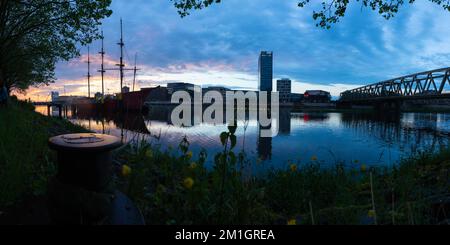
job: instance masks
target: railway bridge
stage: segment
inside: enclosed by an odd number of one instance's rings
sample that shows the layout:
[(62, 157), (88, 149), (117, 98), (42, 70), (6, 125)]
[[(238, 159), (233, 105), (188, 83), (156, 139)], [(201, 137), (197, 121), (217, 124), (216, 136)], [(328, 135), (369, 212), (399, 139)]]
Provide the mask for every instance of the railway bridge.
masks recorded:
[(339, 106), (366, 105), (376, 106), (379, 109), (400, 109), (403, 103), (417, 101), (434, 103), (440, 100), (450, 102), (450, 67), (448, 67), (409, 75), (380, 82), (357, 88), (343, 92), (339, 101)]

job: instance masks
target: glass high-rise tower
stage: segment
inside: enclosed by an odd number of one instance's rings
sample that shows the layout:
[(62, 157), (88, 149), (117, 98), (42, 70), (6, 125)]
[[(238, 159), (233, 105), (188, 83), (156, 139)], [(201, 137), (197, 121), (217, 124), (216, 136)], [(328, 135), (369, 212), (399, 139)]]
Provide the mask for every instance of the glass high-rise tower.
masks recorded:
[(259, 91), (263, 91), (272, 92), (273, 90), (273, 52), (263, 51), (262, 51), (259, 57), (259, 85), (258, 87)]

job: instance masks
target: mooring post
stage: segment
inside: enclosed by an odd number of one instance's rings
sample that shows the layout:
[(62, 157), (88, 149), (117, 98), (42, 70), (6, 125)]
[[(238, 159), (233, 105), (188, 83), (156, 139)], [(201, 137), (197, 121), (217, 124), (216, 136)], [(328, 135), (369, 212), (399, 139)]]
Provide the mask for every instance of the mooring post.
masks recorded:
[(117, 137), (99, 134), (72, 134), (54, 137), (49, 139), (49, 147), (57, 152), (57, 158), (58, 172), (49, 185), (49, 211), (52, 221), (57, 224), (106, 224), (111, 225), (122, 224), (145, 224), (140, 212), (130, 199), (113, 187), (112, 179), (114, 174), (112, 160), (112, 151), (122, 145), (121, 141)]

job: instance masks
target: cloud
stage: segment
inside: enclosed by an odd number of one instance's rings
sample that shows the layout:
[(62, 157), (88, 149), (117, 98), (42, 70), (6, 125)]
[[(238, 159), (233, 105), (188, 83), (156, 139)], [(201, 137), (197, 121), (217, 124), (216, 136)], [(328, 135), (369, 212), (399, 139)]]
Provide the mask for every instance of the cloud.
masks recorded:
[[(412, 5), (406, 4), (394, 18), (388, 21), (375, 12), (368, 9), (355, 2), (350, 4), (347, 15), (330, 30), (323, 30), (316, 27), (311, 12), (320, 8), (320, 1), (315, 1), (304, 9), (298, 8), (296, 1), (283, 1), (263, 0), (253, 1), (229, 0), (201, 11), (195, 11), (187, 18), (180, 18), (171, 2), (166, 0), (156, 1), (132, 0), (134, 1), (113, 1), (114, 16), (104, 21), (106, 60), (107, 67), (116, 67), (120, 53), (117, 43), (119, 38), (119, 19), (123, 17), (126, 48), (124, 58), (128, 66), (133, 66), (135, 53), (138, 53), (138, 65), (141, 69), (138, 74), (138, 87), (164, 85), (169, 81), (193, 82), (200, 85), (219, 84), (234, 87), (257, 88), (257, 65), (258, 55), (261, 50), (274, 50), (274, 78), (288, 77), (295, 81), (303, 81), (295, 88), (300, 91), (309, 88), (321, 88), (332, 91), (336, 95), (344, 89), (421, 71), (447, 66), (450, 55), (450, 13), (428, 1), (417, 1)], [(83, 84), (87, 73), (86, 48), (82, 48), (82, 58), (66, 63), (58, 64), (56, 73), (58, 78), (57, 83), (48, 88), (39, 88), (40, 93), (48, 93), (52, 90), (60, 91), (64, 84)], [(100, 49), (100, 42), (96, 42), (91, 45), (93, 74), (99, 67), (100, 61), (97, 53)], [(110, 92), (119, 91), (117, 72), (107, 72)], [(126, 73), (126, 84), (132, 80), (132, 73)], [(93, 82), (98, 90), (98, 72)], [(83, 86), (73, 92), (85, 93)]]

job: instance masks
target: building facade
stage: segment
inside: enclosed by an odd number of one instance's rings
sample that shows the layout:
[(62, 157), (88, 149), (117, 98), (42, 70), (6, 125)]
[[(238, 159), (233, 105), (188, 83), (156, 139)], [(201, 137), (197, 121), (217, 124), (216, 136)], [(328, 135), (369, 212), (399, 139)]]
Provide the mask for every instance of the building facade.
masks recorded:
[(331, 101), (331, 96), (330, 92), (319, 90), (309, 90), (305, 92), (304, 97), (304, 102), (309, 103), (330, 103)]
[(258, 68), (259, 66), (259, 85), (258, 87), (259, 91), (273, 92), (273, 52), (263, 51), (262, 51), (259, 57)]
[(122, 89), (122, 93), (129, 93), (130, 92), (130, 88), (128, 86), (124, 86)]
[(169, 102), (170, 100), (168, 89), (164, 87), (158, 86), (159, 87), (142, 89), (142, 91), (147, 91), (148, 93), (147, 97), (145, 99), (146, 101), (153, 102)]
[(51, 93), (51, 98), (52, 102), (55, 102), (59, 99), (60, 95), (59, 97), (59, 92), (54, 91), (52, 92)]
[(302, 102), (304, 98), (304, 94), (292, 93), (290, 96), (290, 102), (295, 103), (300, 103)]
[(168, 91), (170, 95), (178, 91), (186, 91), (191, 92), (194, 90), (195, 86), (194, 84), (186, 83), (168, 83), (167, 86)]
[(286, 103), (291, 102), (292, 87), (292, 83), (290, 79), (285, 78), (283, 79), (277, 80), (277, 91), (279, 94), (279, 99), (281, 103)]
[(220, 87), (214, 86), (213, 87), (209, 87), (205, 88), (202, 89), (204, 99), (203, 97), (204, 102), (205, 101), (211, 101), (212, 99), (212, 97), (210, 97), (206, 96), (207, 93), (211, 91), (215, 91), (219, 92), (222, 96), (224, 103), (226, 100), (226, 92), (228, 91), (232, 91), (229, 89), (224, 87)]

